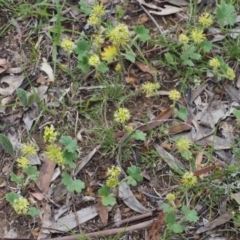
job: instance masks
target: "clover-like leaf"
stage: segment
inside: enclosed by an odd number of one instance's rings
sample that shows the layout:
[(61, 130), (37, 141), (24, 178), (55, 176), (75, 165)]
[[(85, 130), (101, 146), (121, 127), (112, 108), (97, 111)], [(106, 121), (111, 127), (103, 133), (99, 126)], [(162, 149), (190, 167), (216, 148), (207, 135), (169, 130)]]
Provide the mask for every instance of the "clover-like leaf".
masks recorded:
[(163, 212), (166, 213), (170, 213), (174, 211), (174, 207), (173, 209), (170, 205), (169, 207), (169, 204), (165, 203), (162, 204)]
[(185, 215), (185, 219), (191, 222), (197, 222), (199, 218), (197, 215), (197, 212), (195, 210), (191, 210), (186, 206), (184, 205), (182, 208), (182, 210)]
[(22, 177), (18, 177), (17, 175), (12, 172), (11, 171), (10, 176), (11, 181), (12, 181), (18, 184), (22, 184), (23, 182), (23, 178)]
[(101, 196), (106, 197), (110, 195), (110, 191), (111, 192), (109, 187), (105, 185), (103, 185), (102, 188), (101, 187), (98, 191), (98, 194)]
[(114, 196), (110, 195), (106, 196), (108, 197), (103, 197), (102, 200), (102, 204), (105, 206), (110, 206), (108, 205), (112, 206), (116, 204), (116, 198)]
[(143, 175), (142, 177), (141, 169), (138, 167), (134, 165), (130, 166), (132, 167), (128, 167), (127, 172), (129, 176), (130, 176), (137, 181), (140, 182), (143, 180)]
[(135, 28), (134, 30), (137, 35), (138, 39), (143, 42), (145, 42), (150, 39), (149, 32), (148, 28), (147, 30), (143, 25), (142, 25), (135, 27)]
[(14, 155), (14, 150), (12, 144), (9, 139), (5, 136), (1, 134), (0, 135), (0, 143), (5, 150), (13, 157)]
[(33, 181), (36, 181), (38, 179), (39, 175), (39, 171), (38, 171), (36, 166), (28, 166), (25, 171), (27, 174), (29, 179)]
[(15, 200), (16, 200), (21, 196), (19, 194), (12, 192), (7, 194), (6, 195), (6, 200), (11, 204), (13, 204)]
[(64, 172), (62, 174), (62, 182), (66, 187), (69, 192), (73, 192), (75, 191), (79, 193), (85, 188), (85, 183), (80, 180), (73, 180), (71, 176), (68, 173)]
[(135, 55), (133, 51), (131, 50), (130, 50), (126, 51), (126, 53), (124, 55), (126, 59), (133, 63), (135, 63)]
[(131, 136), (131, 138), (138, 140), (140, 140), (145, 141), (147, 134), (142, 131), (138, 130), (136, 130)]
[(77, 142), (76, 140), (72, 140), (74, 139), (70, 136), (61, 136), (60, 140), (58, 141), (63, 145), (64, 145), (66, 150), (69, 152), (74, 153), (77, 149)]
[(30, 207), (28, 211), (28, 215), (29, 215), (33, 217), (36, 217), (34, 216), (39, 215), (39, 210), (38, 210), (34, 207)]
[(126, 180), (127, 180), (128, 185), (135, 186), (137, 185), (137, 181), (135, 180), (130, 176), (128, 176)]

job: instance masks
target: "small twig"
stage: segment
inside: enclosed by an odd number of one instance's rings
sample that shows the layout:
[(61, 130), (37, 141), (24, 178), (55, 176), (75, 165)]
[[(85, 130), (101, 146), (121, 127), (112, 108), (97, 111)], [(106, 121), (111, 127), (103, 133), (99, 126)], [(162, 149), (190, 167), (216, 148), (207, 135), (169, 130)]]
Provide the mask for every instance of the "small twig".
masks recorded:
[[(116, 234), (128, 232), (134, 231), (150, 227), (156, 221), (154, 220), (150, 220), (145, 222), (144, 222), (128, 227), (115, 228), (107, 230), (90, 233), (84, 234), (84, 236), (92, 238), (96, 238), (110, 236)], [(69, 236), (53, 238), (49, 239), (49, 238), (42, 240), (77, 240), (80, 238), (77, 236), (72, 236), (73, 235)]]
[(137, 1), (139, 5), (142, 9), (148, 16), (152, 21), (159, 31), (161, 35), (162, 33), (163, 35), (163, 32), (161, 28), (156, 21), (152, 16), (146, 9), (147, 8), (143, 7), (141, 3), (137, 0)]

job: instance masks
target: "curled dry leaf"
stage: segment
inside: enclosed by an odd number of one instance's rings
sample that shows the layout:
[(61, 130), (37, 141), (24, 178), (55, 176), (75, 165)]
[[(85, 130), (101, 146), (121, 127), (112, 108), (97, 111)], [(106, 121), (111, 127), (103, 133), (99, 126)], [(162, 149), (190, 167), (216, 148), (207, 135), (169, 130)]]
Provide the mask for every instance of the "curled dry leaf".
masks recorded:
[(146, 72), (152, 75), (154, 75), (158, 72), (156, 70), (145, 64), (141, 62), (137, 61), (136, 60), (136, 64), (141, 71)]
[(9, 75), (11, 76), (6, 76), (1, 79), (1, 83), (5, 83), (9, 86), (5, 88), (0, 88), (0, 95), (4, 96), (8, 96), (12, 94), (22, 83), (24, 79), (24, 76), (22, 75), (17, 75), (19, 76), (13, 75)]
[(5, 59), (0, 59), (0, 73), (4, 72), (5, 71), (9, 68), (10, 68), (10, 63)]
[(54, 82), (54, 76), (52, 67), (48, 64), (50, 63), (45, 62), (47, 61), (45, 59), (41, 65), (40, 69), (45, 72), (48, 76), (49, 83), (50, 82)]

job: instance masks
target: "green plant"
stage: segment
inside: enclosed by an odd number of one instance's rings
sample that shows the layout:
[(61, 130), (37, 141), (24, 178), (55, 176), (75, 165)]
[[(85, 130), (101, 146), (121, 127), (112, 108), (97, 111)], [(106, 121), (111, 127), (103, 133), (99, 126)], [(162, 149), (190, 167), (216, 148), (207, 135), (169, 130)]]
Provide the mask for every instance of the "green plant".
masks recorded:
[(27, 199), (18, 194), (11, 192), (13, 193), (10, 193), (6, 194), (6, 199), (12, 206), (16, 212), (17, 214), (24, 215), (29, 215), (33, 217), (34, 217), (39, 214), (39, 211), (34, 207), (30, 207), (30, 204)]
[[(182, 209), (180, 211), (176, 205), (175, 206), (174, 200), (171, 200), (169, 204), (165, 203), (163, 203), (162, 208), (163, 208), (163, 212), (166, 213), (165, 219), (164, 219), (167, 225), (168, 232), (181, 233), (184, 231), (183, 224), (185, 222), (197, 222), (199, 218), (198, 219), (197, 212), (194, 210), (192, 210), (188, 207), (184, 205), (180, 208)], [(165, 236), (166, 235), (169, 233), (165, 232)]]
[(105, 184), (98, 190), (98, 193), (101, 198), (103, 205), (106, 206), (110, 205), (112, 206), (116, 204), (116, 198), (113, 189), (117, 190), (117, 188), (122, 182), (126, 181), (129, 185), (133, 186), (137, 186), (137, 182), (141, 182), (143, 179), (140, 168), (133, 165), (127, 169), (128, 176), (123, 179), (119, 182), (119, 177), (121, 173), (121, 171), (119, 167), (114, 166), (110, 168), (108, 168), (107, 175), (108, 177)]

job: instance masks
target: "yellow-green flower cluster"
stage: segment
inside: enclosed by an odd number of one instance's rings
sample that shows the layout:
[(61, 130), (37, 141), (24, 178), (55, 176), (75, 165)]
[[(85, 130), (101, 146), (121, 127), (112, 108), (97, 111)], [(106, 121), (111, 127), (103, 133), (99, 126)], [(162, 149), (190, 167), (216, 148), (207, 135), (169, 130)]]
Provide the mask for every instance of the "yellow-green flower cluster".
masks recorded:
[(174, 89), (175, 90), (171, 90), (169, 93), (169, 96), (170, 100), (174, 101), (175, 102), (179, 100), (181, 96), (180, 92)]
[(118, 64), (116, 64), (115, 69), (116, 72), (120, 72), (121, 70), (121, 66), (118, 62)]
[(207, 12), (206, 12), (202, 14), (201, 14), (198, 19), (199, 24), (203, 27), (205, 28), (210, 27), (213, 23), (213, 18), (211, 14)]
[(23, 156), (28, 157), (36, 155), (38, 150), (35, 144), (31, 142), (23, 144), (22, 145), (20, 149), (21, 152)]
[(228, 67), (226, 73), (226, 77), (230, 80), (234, 80), (235, 76), (236, 76), (232, 68)]
[(105, 48), (104, 49), (104, 50), (101, 55), (102, 56), (102, 60), (107, 61), (105, 62), (109, 62), (113, 61), (114, 57), (118, 56), (117, 55), (117, 48), (113, 45), (114, 46), (109, 46)]
[(97, 54), (93, 54), (93, 55), (89, 57), (88, 64), (91, 66), (97, 67), (100, 63), (100, 59), (98, 55)]
[(120, 168), (116, 166), (112, 166), (111, 168), (108, 168), (107, 173), (108, 179), (107, 177), (106, 184), (109, 187), (116, 187), (119, 183), (119, 177), (121, 173), (121, 169)]
[(46, 147), (46, 149), (45, 154), (48, 160), (55, 162), (60, 166), (64, 165), (65, 162), (63, 156), (62, 148), (60, 147), (56, 144), (50, 144), (50, 145)]
[(30, 205), (27, 199), (23, 197), (19, 197), (18, 199), (15, 199), (13, 204), (12, 205), (14, 209), (16, 212), (16, 213), (24, 215), (27, 215), (29, 208)]
[(147, 94), (150, 95), (154, 95), (159, 88), (160, 88), (160, 84), (158, 83), (147, 82), (143, 84), (142, 87), (142, 91)]
[(130, 113), (128, 109), (126, 108), (120, 108), (114, 113), (114, 117), (115, 121), (123, 124), (127, 122), (130, 118)]
[(189, 41), (189, 37), (188, 36), (184, 34), (180, 34), (179, 37), (179, 41), (182, 43), (187, 44)]
[(71, 53), (75, 47), (75, 46), (74, 42), (69, 39), (64, 39), (61, 43), (61, 48), (62, 46), (63, 50), (69, 53)]
[(18, 167), (22, 169), (26, 169), (29, 165), (30, 163), (28, 159), (29, 158), (23, 157), (21, 157), (16, 160)]
[(57, 139), (57, 137), (59, 134), (52, 125), (51, 127), (46, 126), (44, 129), (44, 136), (43, 134), (44, 142), (47, 143), (52, 143), (56, 141)]
[(173, 202), (175, 199), (176, 198), (174, 194), (170, 193), (166, 195), (166, 199), (170, 202)]
[(196, 29), (192, 29), (190, 33), (190, 36), (193, 42), (197, 44), (199, 44), (203, 42), (206, 38), (204, 32), (203, 34), (203, 29), (199, 28), (194, 28)]
[(123, 24), (116, 25), (113, 29), (108, 32), (108, 36), (109, 40), (114, 44), (112, 45), (120, 46), (120, 45), (122, 46), (127, 44), (130, 38), (130, 33), (127, 25)]
[(184, 137), (179, 138), (176, 142), (176, 146), (179, 152), (188, 151), (190, 148), (191, 144), (190, 140)]
[(189, 187), (195, 186), (197, 183), (197, 178), (194, 174), (193, 172), (187, 172), (183, 175), (182, 180), (183, 181), (181, 181), (184, 186)]
[(219, 67), (220, 67), (220, 63), (218, 59), (216, 58), (212, 58), (211, 60), (210, 58), (209, 65), (215, 69)]
[(101, 19), (104, 14), (105, 14), (105, 10), (103, 4), (101, 3), (96, 2), (92, 7), (92, 10), (88, 20), (88, 23), (93, 26), (100, 25), (101, 23)]

